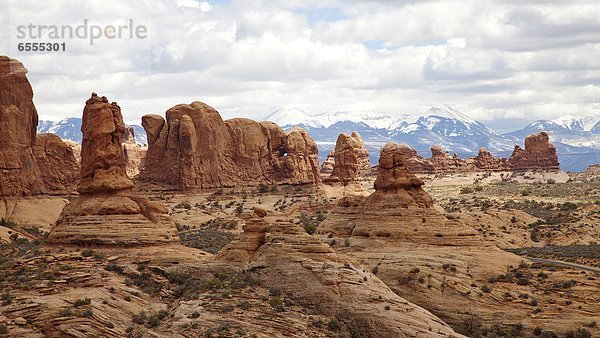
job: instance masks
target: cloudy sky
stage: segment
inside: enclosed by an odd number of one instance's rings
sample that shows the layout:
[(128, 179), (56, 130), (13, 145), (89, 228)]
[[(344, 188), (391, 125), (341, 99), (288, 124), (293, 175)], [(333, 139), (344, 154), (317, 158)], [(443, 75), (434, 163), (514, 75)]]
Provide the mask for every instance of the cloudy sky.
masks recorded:
[[(600, 114), (600, 2), (596, 0), (472, 0), (452, 1), (381, 0), (377, 1), (341, 0), (222, 0), (218, 1), (166, 0), (126, 1), (122, 0), (44, 1), (1, 0), (0, 53), (19, 59), (28, 68), (38, 110), (42, 118), (80, 115), (85, 101), (93, 90), (119, 103), (127, 121), (135, 121), (148, 112), (161, 114), (175, 104), (201, 100), (217, 108), (225, 117), (242, 116), (259, 119), (280, 107), (296, 107), (307, 111), (372, 110), (393, 114), (416, 112), (440, 104), (447, 104), (500, 131), (515, 129), (536, 119), (550, 119), (566, 113)], [(147, 27), (147, 38), (97, 39), (92, 46), (87, 38), (37, 39), (19, 39), (17, 27), (21, 25), (82, 25), (86, 18), (90, 24), (102, 27), (130, 24)], [(28, 42), (66, 42), (66, 52), (19, 52), (17, 43)]]

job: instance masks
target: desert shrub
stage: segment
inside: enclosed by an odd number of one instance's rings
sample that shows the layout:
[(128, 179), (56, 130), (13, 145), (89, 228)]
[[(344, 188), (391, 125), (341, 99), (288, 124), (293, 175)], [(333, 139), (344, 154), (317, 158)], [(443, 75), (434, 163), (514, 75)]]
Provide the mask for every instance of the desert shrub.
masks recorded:
[(105, 265), (105, 270), (109, 271), (118, 272), (116, 273), (122, 274), (124, 271), (124, 267), (116, 264), (115, 263), (111, 263), (106, 266)]
[(485, 293), (490, 293), (492, 289), (491, 288), (491, 287), (486, 284), (482, 284), (480, 287), (481, 291)]
[(462, 321), (457, 324), (453, 327), (455, 331), (464, 335), (471, 337), (477, 337), (481, 336), (483, 330), (481, 320), (479, 317), (474, 314), (468, 315), (470, 316), (463, 317)]
[(6, 290), (2, 295), (1, 297), (0, 297), (2, 301), (2, 305), (5, 306), (13, 303), (13, 296), (11, 295), (9, 290)]
[(553, 287), (558, 288), (570, 288), (576, 285), (576, 281), (572, 280), (567, 280), (569, 281), (557, 281), (553, 283)]
[(237, 305), (243, 310), (248, 310), (250, 308), (251, 304), (246, 300), (241, 300)]
[(555, 184), (556, 182), (556, 180), (552, 178), (548, 178), (550, 179), (547, 179), (547, 183), (550, 184)]
[(469, 187), (462, 187), (460, 190), (460, 194), (466, 194), (473, 193), (473, 188)]
[(587, 330), (582, 328), (578, 328), (577, 330), (570, 330), (566, 332), (565, 333), (565, 338), (590, 338), (592, 337), (591, 332)]
[(560, 205), (560, 210), (563, 211), (568, 211), (577, 209), (577, 204), (570, 202), (566, 202)]
[(281, 296), (282, 294), (282, 289), (279, 287), (271, 287), (269, 290), (269, 294), (272, 296)]
[(93, 317), (93, 311), (90, 307), (90, 309), (87, 309), (80, 313), (80, 317), (90, 318)]
[(15, 228), (18, 224), (13, 221), (4, 218), (0, 218), (0, 226), (3, 226), (9, 228)]
[(58, 312), (58, 316), (61, 317), (69, 317), (73, 316), (73, 312), (68, 308), (64, 308), (66, 309), (62, 309)]
[(521, 193), (522, 196), (528, 196), (530, 195), (530, 191), (525, 189), (526, 190), (522, 190)]
[(6, 334), (8, 333), (8, 329), (6, 325), (4, 324), (0, 324), (0, 335)]
[(234, 310), (234, 306), (230, 304), (228, 304), (223, 306), (222, 306), (220, 311), (224, 313), (228, 312), (232, 312)]
[(338, 331), (341, 329), (341, 325), (337, 319), (332, 319), (328, 322), (327, 327), (329, 331)]
[(134, 322), (136, 324), (142, 325), (146, 322), (147, 318), (147, 316), (146, 312), (142, 310), (138, 314), (134, 314), (132, 317), (132, 322)]
[(265, 184), (261, 183), (261, 185), (260, 183), (257, 189), (259, 193), (267, 193), (269, 191), (269, 187)]
[(76, 307), (82, 306), (85, 305), (90, 305), (91, 303), (91, 299), (86, 297), (87, 298), (75, 300), (76, 301), (72, 304)]

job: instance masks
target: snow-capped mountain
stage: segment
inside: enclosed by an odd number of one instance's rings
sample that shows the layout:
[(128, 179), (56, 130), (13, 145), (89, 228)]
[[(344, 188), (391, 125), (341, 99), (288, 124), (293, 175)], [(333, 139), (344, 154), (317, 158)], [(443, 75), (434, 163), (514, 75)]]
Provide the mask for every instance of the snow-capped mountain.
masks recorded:
[(600, 123), (600, 115), (592, 115), (570, 114), (566, 114), (555, 119), (551, 121), (562, 127), (563, 127), (571, 131), (592, 131), (592, 129)]
[(320, 156), (325, 157), (333, 148), (338, 135), (343, 132), (348, 133), (356, 130), (361, 134), (370, 153), (372, 162), (376, 163), (380, 147), (390, 141), (409, 144), (424, 156), (430, 156), (430, 147), (435, 144), (439, 144), (448, 151), (470, 156), (477, 153), (480, 147), (484, 147), (493, 152), (508, 151), (513, 148), (516, 140), (514, 137), (500, 135), (481, 123), (473, 120), (463, 113), (448, 106), (431, 107), (425, 111), (412, 114), (405, 114), (394, 116), (368, 111), (353, 112), (343, 111), (332, 113), (328, 112), (311, 114), (295, 109), (282, 109), (274, 112), (263, 120), (273, 121), (286, 129), (296, 126), (306, 129), (320, 147)]
[[(54, 133), (62, 139), (65, 140), (69, 140), (80, 143), (82, 139), (81, 128), (82, 121), (81, 118), (74, 118), (68, 118), (58, 121), (51, 121), (47, 120), (43, 121), (39, 121), (37, 131), (39, 133)], [(142, 145), (147, 144), (147, 137), (144, 129), (139, 125), (131, 125), (134, 129), (136, 143)]]

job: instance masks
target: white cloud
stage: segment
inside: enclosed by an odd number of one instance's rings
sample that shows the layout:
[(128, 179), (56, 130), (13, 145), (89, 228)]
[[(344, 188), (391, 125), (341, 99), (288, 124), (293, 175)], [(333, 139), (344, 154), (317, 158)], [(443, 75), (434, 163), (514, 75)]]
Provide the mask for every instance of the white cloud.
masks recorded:
[[(0, 53), (19, 58), (28, 69), (40, 115), (61, 117), (79, 115), (86, 99), (93, 90), (120, 104), (127, 120), (132, 121), (147, 113), (161, 113), (175, 104), (201, 100), (223, 111), (227, 117), (238, 115), (261, 118), (277, 107), (295, 106), (308, 111), (373, 109), (393, 114), (415, 111), (433, 104), (448, 103), (492, 126), (516, 125), (540, 118), (553, 118), (566, 112), (592, 112), (600, 103), (600, 4), (593, 0), (564, 1), (466, 0), (430, 1), (307, 1), (233, 0), (229, 1), (165, 0), (126, 1), (116, 0), (90, 0), (86, 2), (1, 0), (0, 24), (13, 30), (0, 30)], [(100, 40), (91, 47), (87, 41), (68, 41), (67, 53), (16, 54), (15, 24), (81, 24), (85, 18), (97, 25), (122, 24), (130, 19), (148, 28), (148, 39)]]

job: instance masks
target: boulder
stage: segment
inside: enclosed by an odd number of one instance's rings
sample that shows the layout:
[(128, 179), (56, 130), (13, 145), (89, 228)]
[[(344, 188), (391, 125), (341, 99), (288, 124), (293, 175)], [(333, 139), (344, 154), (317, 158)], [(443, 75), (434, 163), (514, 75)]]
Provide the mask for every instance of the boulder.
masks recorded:
[(115, 245), (119, 246), (178, 242), (178, 235), (175, 225), (167, 215), (168, 210), (165, 206), (156, 202), (150, 202), (146, 197), (133, 195), (132, 190), (134, 183), (127, 177), (125, 156), (122, 143), (125, 130), (120, 109), (116, 103), (109, 103), (106, 97), (100, 97), (93, 92), (91, 98), (87, 101), (83, 112), (82, 127), (83, 138), (81, 152), (81, 179), (78, 186), (79, 196), (64, 208), (55, 226), (48, 236), (48, 242), (52, 244)]
[(142, 124), (148, 135), (148, 149), (144, 165), (139, 176), (140, 181), (157, 185), (169, 189), (188, 191), (208, 188), (229, 187), (242, 185), (275, 184), (315, 184), (320, 183), (317, 145), (304, 130), (296, 129), (287, 132), (272, 122), (257, 122), (249, 119), (239, 118), (224, 121), (216, 110), (200, 101), (189, 104), (180, 104), (169, 109), (166, 114), (166, 120), (157, 115), (147, 115), (142, 118)]

